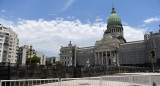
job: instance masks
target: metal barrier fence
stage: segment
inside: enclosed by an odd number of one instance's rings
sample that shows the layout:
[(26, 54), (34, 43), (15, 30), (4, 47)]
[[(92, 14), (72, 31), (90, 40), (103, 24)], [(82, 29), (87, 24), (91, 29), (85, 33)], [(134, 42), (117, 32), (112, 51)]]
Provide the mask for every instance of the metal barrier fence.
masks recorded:
[(160, 75), (122, 75), (124, 76), (120, 75), (122, 76), (113, 76), (101, 77), (102, 81), (101, 85), (99, 86), (160, 86)]
[(14, 80), (1, 80), (0, 82), (0, 86), (39, 86), (44, 85), (49, 86), (47, 85), (45, 84), (54, 83), (56, 84), (53, 86), (60, 86), (59, 83), (60, 85), (59, 80), (58, 78), (54, 78), (52, 79), (28, 79)]
[(1, 86), (84, 86), (82, 85), (89, 86), (160, 86), (160, 75), (119, 75), (115, 76), (110, 76), (94, 77), (78, 78), (65, 78), (57, 79), (59, 78), (47, 79), (31, 79), (15, 80), (1, 80), (0, 85)]

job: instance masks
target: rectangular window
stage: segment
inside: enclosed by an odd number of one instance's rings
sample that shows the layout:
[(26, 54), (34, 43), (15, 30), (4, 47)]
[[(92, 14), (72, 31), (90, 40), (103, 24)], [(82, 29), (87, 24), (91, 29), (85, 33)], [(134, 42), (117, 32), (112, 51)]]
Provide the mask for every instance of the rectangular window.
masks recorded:
[(4, 51), (4, 53), (7, 53), (7, 51)]
[(9, 36), (9, 33), (4, 34), (8, 36)]
[(3, 38), (3, 35), (0, 35), (0, 38)]
[(55, 63), (55, 59), (53, 59), (53, 63)]

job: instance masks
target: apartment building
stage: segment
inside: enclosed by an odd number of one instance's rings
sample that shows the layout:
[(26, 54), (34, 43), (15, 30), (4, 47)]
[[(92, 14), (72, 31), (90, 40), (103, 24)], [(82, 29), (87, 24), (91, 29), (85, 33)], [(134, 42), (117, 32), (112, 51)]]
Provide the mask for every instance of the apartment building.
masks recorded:
[(40, 61), (40, 65), (46, 65), (46, 58), (48, 57), (41, 52), (37, 52), (36, 50), (35, 54), (38, 58), (39, 56)]
[(10, 28), (6, 27), (4, 27), (4, 26), (0, 24), (0, 61), (1, 65), (2, 63), (6, 64), (4, 63), (10, 63), (14, 65), (15, 63), (16, 65), (18, 54), (17, 56), (18, 50), (19, 40), (16, 33)]
[(57, 57), (54, 56), (46, 58), (46, 65), (50, 65), (48, 64), (54, 65), (58, 64), (60, 61), (60, 57)]
[(18, 64), (21, 65), (26, 65), (26, 59), (31, 57), (36, 56), (40, 59), (40, 65), (45, 65), (46, 63), (46, 58), (48, 57), (41, 52), (36, 51), (31, 47), (33, 46), (25, 45), (21, 47), (20, 47), (18, 51)]

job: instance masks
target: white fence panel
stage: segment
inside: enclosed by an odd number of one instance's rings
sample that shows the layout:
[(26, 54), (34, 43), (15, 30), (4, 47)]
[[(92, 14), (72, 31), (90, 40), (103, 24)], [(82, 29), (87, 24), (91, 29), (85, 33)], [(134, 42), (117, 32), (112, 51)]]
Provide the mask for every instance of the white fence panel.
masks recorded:
[(98, 77), (93, 77), (77, 78), (62, 78), (58, 79), (60, 78), (43, 79), (29, 79), (13, 80), (1, 80), (0, 82), (0, 86), (160, 86), (160, 75), (119, 75), (115, 76), (116, 75), (112, 76), (108, 76)]

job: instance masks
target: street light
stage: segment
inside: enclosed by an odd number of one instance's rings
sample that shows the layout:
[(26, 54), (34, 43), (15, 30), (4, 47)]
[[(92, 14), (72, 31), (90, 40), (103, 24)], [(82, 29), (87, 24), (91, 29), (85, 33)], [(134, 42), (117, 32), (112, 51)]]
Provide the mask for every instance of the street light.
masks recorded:
[(118, 49), (117, 46), (114, 52), (116, 55), (116, 68), (117, 66), (117, 57)]
[(155, 52), (153, 51), (151, 51), (151, 56), (152, 64), (152, 68), (153, 72), (155, 72), (154, 67), (154, 62)]

